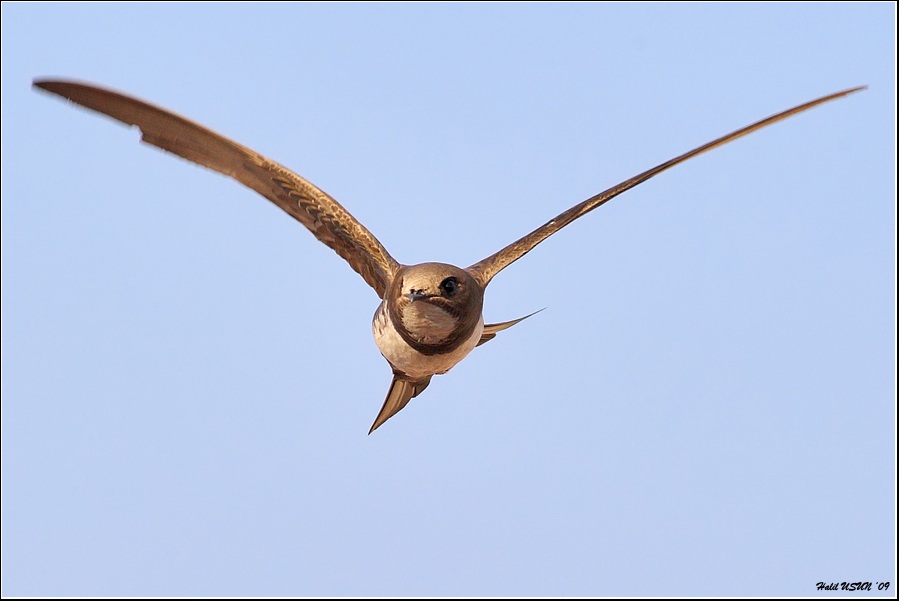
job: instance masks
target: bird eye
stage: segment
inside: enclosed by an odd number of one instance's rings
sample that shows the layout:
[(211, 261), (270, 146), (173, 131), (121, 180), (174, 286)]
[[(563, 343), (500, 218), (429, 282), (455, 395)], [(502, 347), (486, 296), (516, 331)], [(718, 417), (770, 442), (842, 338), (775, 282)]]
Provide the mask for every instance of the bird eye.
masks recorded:
[(458, 284), (456, 278), (450, 276), (441, 282), (440, 287), (447, 297), (453, 296), (458, 288)]

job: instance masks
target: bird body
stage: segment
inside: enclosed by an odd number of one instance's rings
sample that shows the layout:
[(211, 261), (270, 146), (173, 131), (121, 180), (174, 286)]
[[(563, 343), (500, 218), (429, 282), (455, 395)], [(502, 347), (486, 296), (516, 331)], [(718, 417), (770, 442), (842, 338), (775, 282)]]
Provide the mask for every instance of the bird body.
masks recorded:
[[(387, 302), (382, 302), (375, 314), (372, 325), (373, 336), (381, 353), (395, 371), (411, 378), (422, 378), (432, 375), (444, 374), (463, 359), (478, 345), (484, 328), (483, 317), (479, 316), (476, 326), (467, 338), (460, 340), (459, 344), (440, 353), (425, 354), (415, 348), (405, 340), (391, 317)], [(426, 315), (421, 321), (416, 318), (409, 320), (413, 327), (421, 328), (436, 322)], [(453, 317), (440, 315), (435, 329)], [(438, 308), (429, 308), (424, 311), (433, 312), (444, 311)], [(418, 312), (419, 308), (410, 308), (409, 313)]]
[(643, 172), (572, 207), (508, 246), (467, 268), (432, 262), (405, 266), (396, 261), (371, 232), (328, 194), (287, 168), (200, 125), (161, 108), (108, 89), (73, 81), (36, 80), (33, 85), (141, 129), (143, 141), (229, 176), (258, 192), (304, 225), (314, 236), (337, 252), (377, 293), (381, 301), (373, 317), (372, 330), (376, 345), (393, 370), (393, 378), (386, 399), (369, 432), (375, 430), (427, 387), (433, 375), (446, 373), (477, 347), (531, 315), (500, 323), (485, 324), (483, 316), (484, 291), (495, 275), (565, 226), (627, 190), (684, 161), (805, 110), (865, 88), (858, 87), (831, 94), (791, 108), (733, 132)]

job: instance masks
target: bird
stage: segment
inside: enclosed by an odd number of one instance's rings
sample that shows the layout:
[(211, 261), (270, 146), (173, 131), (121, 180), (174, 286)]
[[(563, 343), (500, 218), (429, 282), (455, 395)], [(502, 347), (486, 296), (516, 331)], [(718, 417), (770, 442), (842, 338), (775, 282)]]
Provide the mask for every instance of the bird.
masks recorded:
[(857, 86), (811, 100), (741, 128), (640, 173), (577, 204), (493, 254), (465, 268), (438, 262), (404, 265), (395, 260), (374, 235), (330, 195), (286, 167), (203, 126), (163, 108), (107, 88), (72, 80), (35, 79), (32, 86), (140, 129), (142, 141), (230, 177), (251, 188), (290, 215), (347, 262), (377, 294), (380, 300), (372, 321), (372, 332), (376, 345), (394, 373), (386, 398), (370, 429), (371, 434), (426, 389), (434, 375), (445, 374), (480, 345), (534, 314), (499, 323), (484, 324), (483, 307), (486, 288), (496, 275), (559, 230), (631, 188), (687, 160), (811, 108), (865, 89), (868, 86)]

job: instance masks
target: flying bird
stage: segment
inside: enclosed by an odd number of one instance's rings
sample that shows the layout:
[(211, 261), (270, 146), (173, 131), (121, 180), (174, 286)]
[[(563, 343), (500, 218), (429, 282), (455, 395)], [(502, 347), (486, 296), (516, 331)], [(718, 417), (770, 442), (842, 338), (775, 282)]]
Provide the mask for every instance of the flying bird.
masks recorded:
[(177, 114), (112, 90), (73, 81), (35, 80), (32, 85), (140, 129), (143, 141), (231, 177), (262, 195), (309, 229), (316, 238), (334, 250), (374, 289), (381, 301), (374, 315), (372, 329), (376, 344), (394, 373), (387, 396), (369, 432), (374, 431), (426, 388), (434, 375), (446, 373), (478, 346), (531, 315), (496, 324), (485, 324), (482, 311), (486, 287), (498, 273), (526, 254), (538, 244), (577, 219), (629, 189), (682, 162), (813, 107), (864, 89), (863, 85), (827, 95), (770, 116), (703, 145), (630, 178), (570, 208), (523, 237), (467, 268), (436, 262), (404, 265), (397, 262), (374, 235), (339, 203), (315, 185), (276, 162)]

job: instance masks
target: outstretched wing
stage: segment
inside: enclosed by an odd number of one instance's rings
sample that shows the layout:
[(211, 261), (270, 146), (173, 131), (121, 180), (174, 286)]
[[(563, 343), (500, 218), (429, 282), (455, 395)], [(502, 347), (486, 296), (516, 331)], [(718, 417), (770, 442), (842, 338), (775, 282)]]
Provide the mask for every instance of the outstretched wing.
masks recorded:
[(430, 384), (431, 375), (421, 380), (411, 380), (402, 374), (394, 371), (394, 375), (391, 385), (384, 403), (377, 417), (370, 429), (369, 434), (379, 427), (390, 418), (404, 408), (410, 400), (419, 394)]
[(316, 238), (336, 251), (382, 298), (392, 277), (399, 265), (375, 237), (334, 199), (314, 185), (283, 166), (200, 125), (166, 110), (116, 92), (90, 85), (67, 81), (35, 80), (33, 86), (61, 96), (90, 109), (103, 113), (126, 124), (140, 127), (143, 141), (231, 177), (261, 194), (308, 228)]
[(860, 86), (825, 96), (776, 114), (710, 142), (648, 170), (588, 199), (555, 217), (542, 226), (494, 254), (467, 268), (481, 285), (486, 286), (497, 273), (527, 253), (541, 242), (575, 220), (600, 206), (613, 198), (664, 171), (700, 154), (721, 146), (767, 126), (824, 103), (847, 95), (866, 88), (866, 86)]

